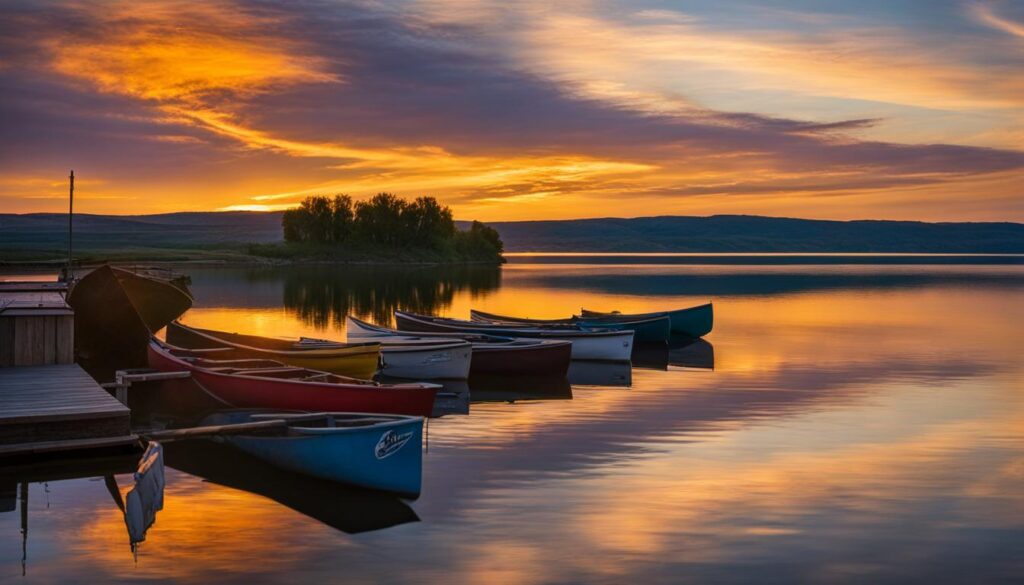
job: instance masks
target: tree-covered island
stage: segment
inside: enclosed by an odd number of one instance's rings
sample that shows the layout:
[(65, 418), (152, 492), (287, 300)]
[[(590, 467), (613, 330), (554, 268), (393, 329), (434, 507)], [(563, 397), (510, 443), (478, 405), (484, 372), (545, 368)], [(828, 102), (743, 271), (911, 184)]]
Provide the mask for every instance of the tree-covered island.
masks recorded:
[(284, 244), (251, 244), (249, 250), (252, 255), (293, 260), (384, 261), (407, 262), (503, 262), (503, 244), (497, 231), (477, 221), (473, 221), (468, 229), (462, 230), (457, 227), (449, 207), (440, 205), (434, 197), (422, 197), (409, 201), (388, 193), (381, 193), (368, 200), (355, 202), (347, 195), (307, 197), (298, 207), (285, 211), (282, 217)]

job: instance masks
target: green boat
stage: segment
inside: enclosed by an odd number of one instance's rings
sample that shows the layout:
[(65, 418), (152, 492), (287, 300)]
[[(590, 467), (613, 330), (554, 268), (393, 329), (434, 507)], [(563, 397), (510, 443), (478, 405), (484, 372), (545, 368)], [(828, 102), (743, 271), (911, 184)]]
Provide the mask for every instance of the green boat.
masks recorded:
[(567, 318), (546, 320), (500, 315), (471, 309), (471, 319), (476, 322), (498, 325), (529, 326), (543, 328), (574, 328), (588, 330), (633, 331), (635, 343), (664, 343), (671, 337), (671, 324), (667, 315), (652, 315), (637, 319), (618, 315), (612, 315), (600, 317), (574, 316)]
[(639, 314), (624, 314), (617, 311), (609, 312), (601, 312), (582, 309), (581, 316), (585, 319), (597, 319), (615, 317), (626, 319), (641, 319), (659, 316), (668, 316), (671, 321), (671, 329), (672, 333), (696, 338), (705, 336), (713, 330), (713, 306), (711, 302), (703, 305), (669, 311)]

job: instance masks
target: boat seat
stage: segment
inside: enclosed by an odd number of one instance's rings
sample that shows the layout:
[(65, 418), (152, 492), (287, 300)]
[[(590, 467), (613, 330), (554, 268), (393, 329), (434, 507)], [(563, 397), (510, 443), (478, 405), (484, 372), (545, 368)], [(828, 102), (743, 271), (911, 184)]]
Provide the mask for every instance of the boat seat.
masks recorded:
[(222, 367), (232, 367), (249, 369), (258, 368), (274, 368), (287, 367), (282, 362), (266, 359), (245, 359), (223, 360), (215, 360), (196, 358), (195, 363), (203, 367), (213, 368)]
[(334, 375), (330, 373), (324, 372), (323, 373), (319, 373), (312, 375), (304, 377), (303, 380), (308, 381), (313, 381), (319, 379), (328, 378)]
[(271, 377), (284, 377), (290, 374), (300, 374), (307, 371), (306, 369), (297, 367), (279, 367), (275, 368), (262, 368), (240, 369), (236, 370), (235, 374), (240, 375), (268, 376)]

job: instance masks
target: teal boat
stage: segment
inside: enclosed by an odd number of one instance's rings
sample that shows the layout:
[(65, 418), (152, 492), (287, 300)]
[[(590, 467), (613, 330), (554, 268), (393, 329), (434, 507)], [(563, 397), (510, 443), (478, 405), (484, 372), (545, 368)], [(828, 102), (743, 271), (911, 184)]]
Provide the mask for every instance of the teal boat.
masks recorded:
[(248, 410), (230, 410), (214, 413), (203, 420), (202, 425), (224, 425), (281, 419), (287, 422), (286, 434), (253, 433), (225, 435), (223, 440), (244, 452), (287, 470), (327, 480), (396, 493), (409, 497), (418, 497), (421, 487), (423, 418), (403, 415), (353, 413), (288, 413)]
[(671, 335), (671, 320), (665, 315), (650, 315), (639, 318), (619, 315), (589, 316), (574, 316), (562, 319), (545, 320), (501, 315), (471, 309), (471, 319), (476, 322), (497, 325), (527, 326), (545, 328), (577, 328), (581, 330), (634, 331), (634, 341), (638, 343), (648, 343), (667, 342)]
[(713, 307), (712, 302), (692, 307), (663, 312), (636, 314), (624, 314), (617, 312), (601, 312), (582, 309), (581, 314), (583, 319), (618, 318), (628, 320), (643, 319), (658, 316), (668, 316), (671, 322), (671, 333), (695, 338), (702, 337), (711, 332), (713, 327)]
[(602, 318), (593, 319), (589, 318), (581, 318), (576, 321), (576, 325), (583, 329), (626, 331), (630, 330), (634, 332), (634, 340), (639, 343), (664, 343), (671, 337), (671, 320), (664, 315), (641, 320)]

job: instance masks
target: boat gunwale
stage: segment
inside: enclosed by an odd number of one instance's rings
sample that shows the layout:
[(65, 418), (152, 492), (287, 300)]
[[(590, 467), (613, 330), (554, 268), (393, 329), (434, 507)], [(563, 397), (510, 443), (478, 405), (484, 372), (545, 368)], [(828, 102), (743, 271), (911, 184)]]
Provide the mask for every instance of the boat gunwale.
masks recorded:
[[(174, 283), (175, 278), (168, 278), (163, 276), (159, 276), (155, 274), (146, 274), (139, 270), (133, 270), (123, 266), (119, 266), (111, 264), (106, 264), (114, 273), (120, 272), (124, 273), (132, 277), (146, 279), (164, 284), (178, 290), (190, 299), (194, 305), (195, 298), (190, 288), (180, 286)], [(185, 276), (179, 274), (178, 277)]]
[(709, 308), (713, 308), (713, 300), (709, 302), (694, 306), (660, 312), (640, 313), (612, 313), (588, 310), (581, 307), (581, 312), (588, 312), (594, 314), (598, 318), (605, 316), (636, 317), (644, 317), (650, 315), (659, 315), (667, 317), (671, 319), (672, 314), (679, 313), (695, 312)]
[(327, 389), (343, 386), (347, 389), (386, 390), (436, 390), (443, 387), (439, 384), (424, 382), (414, 382), (394, 384), (381, 384), (374, 381), (348, 377), (309, 368), (298, 368), (309, 372), (344, 378), (352, 382), (321, 382), (292, 378), (277, 378), (252, 374), (221, 372), (189, 362), (185, 359), (166, 350), (167, 346), (151, 340), (150, 347), (156, 347), (160, 354), (167, 357), (191, 370), (198, 370), (201, 374), (231, 379), (236, 378), (244, 378), (262, 381), (315, 386)]
[[(383, 413), (369, 413), (338, 411), (312, 412), (308, 414), (321, 414), (325, 416), (333, 416), (341, 414), (365, 417), (369, 415), (394, 419), (374, 422), (359, 426), (319, 427), (312, 427), (287, 424), (289, 416), (296, 416), (296, 414), (268, 412), (253, 412), (247, 409), (240, 409), (234, 412), (242, 413), (249, 412), (248, 422), (258, 417), (261, 420), (283, 420), (286, 424), (286, 430), (290, 431), (295, 430), (301, 433), (297, 435), (288, 434), (267, 436), (260, 434), (241, 433), (240, 436), (276, 439), (295, 439), (321, 437), (326, 437), (375, 429), (388, 428), (418, 423), (423, 424), (425, 417), (414, 415), (406, 415)], [(232, 410), (225, 410), (223, 414), (230, 414)]]
[[(473, 333), (465, 333), (471, 336), (475, 335), (484, 338), (478, 340), (460, 339), (471, 344), (473, 351), (485, 351), (537, 349), (571, 345), (572, 341), (557, 339), (522, 338)], [(379, 326), (350, 316), (346, 316), (356, 327), (365, 330), (380, 333), (380, 337), (384, 338), (392, 336), (397, 337), (421, 337), (425, 339), (431, 339), (430, 335), (458, 335), (458, 332), (423, 332), (405, 331)], [(423, 333), (423, 335), (407, 335), (415, 333)], [(381, 342), (383, 347), (385, 342)]]
[[(382, 429), (388, 429), (407, 425), (422, 424), (425, 417), (417, 416), (411, 416), (406, 420), (395, 420), (376, 422), (361, 426), (341, 427), (315, 427), (287, 426), (287, 429), (296, 431), (300, 434), (287, 434), (279, 437), (271, 436), (266, 438), (284, 439), (321, 438)], [(253, 435), (258, 438), (262, 435)], [(378, 414), (376, 413), (363, 413), (367, 414)]]
[(457, 331), (467, 329), (471, 332), (475, 330), (492, 328), (497, 331), (513, 332), (505, 337), (515, 337), (514, 332), (525, 333), (532, 335), (548, 336), (555, 339), (573, 337), (589, 338), (606, 337), (633, 337), (634, 333), (632, 330), (596, 330), (566, 329), (562, 330), (524, 327), (504, 327), (490, 324), (439, 317), (424, 316), (400, 311), (394, 313), (412, 321), (438, 326)]
[(405, 345), (398, 344), (394, 345), (386, 345), (382, 344), (381, 351), (382, 354), (391, 353), (414, 353), (429, 352), (443, 350), (468, 348), (471, 352), (473, 349), (472, 343), (463, 341), (457, 344), (415, 345), (411, 344)]
[(667, 319), (671, 322), (669, 314), (645, 314), (642, 318), (632, 319), (630, 315), (608, 315), (604, 317), (585, 317), (581, 315), (574, 315), (570, 318), (559, 320), (548, 320), (512, 317), (471, 309), (471, 318), (479, 316), (483, 321), (469, 321), (475, 323), (500, 325), (505, 324), (553, 324), (576, 325), (586, 327), (601, 327), (601, 319), (610, 319), (614, 317), (622, 317), (622, 320), (609, 321), (607, 325), (624, 326), (635, 326), (646, 325), (659, 322)]
[[(226, 340), (206, 332), (212, 330), (206, 330), (185, 325), (176, 320), (172, 324), (202, 337), (208, 340), (222, 344), (226, 348), (231, 348), (268, 354), (280, 355), (292, 358), (319, 358), (357, 356), (374, 353), (379, 353), (382, 345), (380, 342), (365, 342), (349, 344), (339, 343), (339, 345), (349, 345), (345, 347), (281, 350), (256, 347)], [(243, 334), (232, 333), (236, 335), (245, 335)]]

